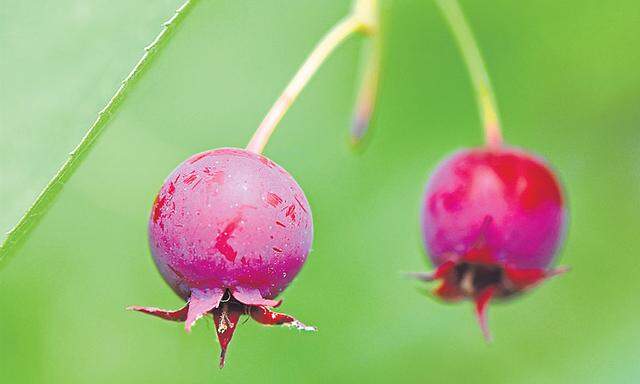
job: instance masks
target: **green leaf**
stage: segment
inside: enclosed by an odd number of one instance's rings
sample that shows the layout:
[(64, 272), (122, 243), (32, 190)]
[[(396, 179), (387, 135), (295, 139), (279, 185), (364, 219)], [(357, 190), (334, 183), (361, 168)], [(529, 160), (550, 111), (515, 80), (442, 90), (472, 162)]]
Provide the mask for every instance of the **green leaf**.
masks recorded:
[(68, 158), (38, 196), (13, 229), (8, 232), (6, 237), (0, 245), (0, 269), (6, 264), (10, 255), (17, 250), (21, 243), (25, 241), (31, 231), (48, 211), (65, 184), (84, 160), (100, 136), (108, 125), (113, 115), (116, 114), (121, 104), (125, 101), (128, 94), (145, 72), (153, 63), (156, 57), (162, 49), (170, 40), (174, 32), (186, 18), (189, 12), (199, 0), (188, 0), (178, 8), (173, 16), (163, 24), (162, 30), (144, 50), (144, 54), (125, 78), (118, 89), (105, 106), (98, 114), (97, 118), (88, 130), (75, 149), (70, 153)]

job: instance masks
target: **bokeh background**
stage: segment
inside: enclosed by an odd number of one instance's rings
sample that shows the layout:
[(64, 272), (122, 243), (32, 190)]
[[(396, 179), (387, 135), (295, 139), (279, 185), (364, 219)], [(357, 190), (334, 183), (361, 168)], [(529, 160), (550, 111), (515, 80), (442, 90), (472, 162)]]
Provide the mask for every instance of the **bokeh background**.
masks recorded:
[[(0, 272), (0, 383), (159, 383), (320, 382), (625, 383), (637, 381), (640, 374), (640, 81), (640, 1), (628, 0), (461, 1), (491, 72), (501, 110), (506, 140), (544, 156), (554, 165), (566, 186), (571, 215), (567, 243), (558, 257), (574, 270), (514, 302), (492, 307), (489, 318), (496, 342), (485, 345), (468, 304), (446, 305), (425, 297), (419, 285), (402, 277), (401, 272), (430, 269), (421, 246), (418, 219), (421, 194), (429, 173), (443, 156), (461, 147), (479, 145), (482, 138), (471, 86), (463, 63), (448, 29), (432, 1), (383, 1), (385, 64), (374, 130), (366, 152), (353, 152), (346, 143), (363, 38), (352, 38), (326, 63), (282, 122), (265, 153), (292, 173), (308, 195), (315, 217), (315, 246), (302, 273), (285, 293), (283, 309), (320, 328), (316, 335), (246, 323), (237, 330), (224, 371), (217, 369), (218, 348), (211, 322), (201, 321), (189, 336), (176, 324), (124, 311), (131, 304), (178, 307), (181, 303), (157, 274), (147, 249), (146, 224), (153, 196), (171, 169), (192, 153), (220, 146), (244, 146), (277, 95), (322, 34), (349, 10), (349, 1), (202, 0), (125, 101), (96, 146), (24, 246)], [(179, 5), (179, 0), (3, 1), (0, 16), (0, 231), (8, 231), (57, 169), (165, 21)]]

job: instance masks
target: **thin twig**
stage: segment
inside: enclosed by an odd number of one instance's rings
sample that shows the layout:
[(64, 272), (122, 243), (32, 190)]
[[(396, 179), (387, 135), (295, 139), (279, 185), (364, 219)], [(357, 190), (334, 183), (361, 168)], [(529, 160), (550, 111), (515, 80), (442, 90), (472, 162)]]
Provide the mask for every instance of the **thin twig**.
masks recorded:
[(119, 88), (106, 105), (98, 114), (97, 118), (91, 126), (75, 149), (70, 153), (68, 158), (42, 191), (14, 228), (8, 232), (6, 237), (0, 246), (0, 268), (6, 265), (10, 255), (15, 252), (48, 210), (61, 190), (64, 184), (71, 176), (85, 158), (108, 123), (126, 97), (131, 87), (138, 81), (160, 51), (163, 46), (167, 44), (174, 31), (185, 19), (187, 14), (199, 0), (186, 0), (175, 12), (173, 16), (163, 24), (162, 30), (145, 49), (144, 53), (140, 59), (122, 82)]

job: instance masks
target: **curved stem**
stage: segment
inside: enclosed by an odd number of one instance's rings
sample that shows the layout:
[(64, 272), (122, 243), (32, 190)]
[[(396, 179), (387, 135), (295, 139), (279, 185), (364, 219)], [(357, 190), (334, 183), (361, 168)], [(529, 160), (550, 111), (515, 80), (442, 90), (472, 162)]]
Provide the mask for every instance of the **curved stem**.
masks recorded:
[(173, 16), (163, 24), (163, 28), (150, 44), (145, 48), (145, 52), (121, 84), (117, 91), (99, 113), (97, 118), (91, 126), (75, 149), (70, 153), (68, 158), (42, 191), (30, 207), (0, 245), (0, 267), (6, 264), (8, 257), (24, 240), (29, 233), (46, 213), (61, 190), (64, 184), (72, 175), (86, 157), (90, 150), (95, 144), (97, 139), (104, 130), (111, 118), (116, 112), (131, 88), (141, 77), (145, 70), (153, 61), (164, 45), (169, 41), (173, 31), (184, 21), (188, 13), (199, 0), (186, 0), (175, 12)]
[(363, 66), (361, 82), (353, 114), (351, 128), (351, 144), (355, 146), (361, 144), (365, 136), (368, 132), (377, 99), (377, 95), (380, 81), (382, 41), (379, 26), (377, 8), (373, 9), (373, 24), (378, 27), (373, 33), (370, 40), (364, 48), (365, 52), (363, 56), (365, 61)]
[(359, 31), (369, 31), (371, 17), (369, 13), (372, 9), (373, 0), (360, 0), (355, 3), (354, 9), (351, 14), (334, 26), (317, 45), (297, 72), (268, 112), (249, 142), (246, 149), (256, 153), (262, 153), (270, 137), (281, 119), (322, 64), (335, 49), (344, 41), (353, 34)]
[(470, 73), (475, 90), (479, 108), (484, 127), (486, 145), (490, 147), (499, 147), (502, 143), (502, 137), (497, 106), (488, 74), (477, 44), (461, 10), (457, 0), (435, 0), (447, 20), (456, 38)]

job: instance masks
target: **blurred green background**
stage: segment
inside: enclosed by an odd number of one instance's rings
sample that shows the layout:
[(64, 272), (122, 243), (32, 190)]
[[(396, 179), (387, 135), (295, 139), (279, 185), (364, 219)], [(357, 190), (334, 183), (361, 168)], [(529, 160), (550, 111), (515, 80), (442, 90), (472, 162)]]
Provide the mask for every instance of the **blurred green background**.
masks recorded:
[[(176, 324), (124, 311), (131, 304), (177, 307), (181, 303), (157, 274), (146, 246), (146, 222), (153, 197), (172, 168), (192, 153), (220, 146), (244, 146), (273, 101), (316, 42), (351, 7), (348, 1), (213, 0), (200, 2), (127, 99), (88, 158), (62, 192), (56, 204), (17, 255), (0, 272), (0, 383), (96, 383), (315, 382), (628, 383), (640, 376), (640, 236), (640, 1), (461, 1), (491, 72), (502, 114), (506, 141), (544, 155), (555, 167), (566, 185), (571, 215), (569, 234), (559, 262), (572, 266), (572, 272), (511, 303), (493, 306), (489, 315), (496, 342), (485, 345), (468, 304), (445, 305), (426, 298), (401, 272), (429, 268), (421, 246), (418, 219), (421, 193), (429, 172), (443, 156), (460, 147), (479, 145), (482, 137), (469, 79), (450, 32), (432, 1), (383, 1), (385, 65), (373, 136), (365, 153), (352, 153), (346, 142), (363, 38), (352, 38), (330, 58), (283, 121), (265, 153), (288, 170), (304, 188), (315, 214), (315, 242), (306, 266), (284, 296), (283, 310), (319, 327), (316, 335), (246, 323), (236, 332), (224, 371), (217, 369), (218, 348), (212, 324), (202, 321), (189, 336)], [(74, 0), (2, 1), (0, 19), (0, 231), (9, 230), (59, 166), (180, 1)]]

